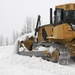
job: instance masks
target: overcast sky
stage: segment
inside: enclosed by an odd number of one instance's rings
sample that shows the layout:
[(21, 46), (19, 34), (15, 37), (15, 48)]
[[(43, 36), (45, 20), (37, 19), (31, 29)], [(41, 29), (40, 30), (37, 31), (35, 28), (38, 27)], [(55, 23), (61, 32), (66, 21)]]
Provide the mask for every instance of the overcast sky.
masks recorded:
[(55, 5), (58, 5), (68, 3), (74, 3), (75, 1), (75, 0), (0, 0), (0, 34), (2, 34), (10, 37), (12, 33), (13, 30), (18, 31), (20, 31), (21, 30), (23, 25), (24, 25), (25, 18), (26, 16), (30, 16), (36, 18), (38, 17), (36, 16), (40, 14), (41, 16), (42, 24), (48, 24), (49, 22), (49, 8), (54, 8)]

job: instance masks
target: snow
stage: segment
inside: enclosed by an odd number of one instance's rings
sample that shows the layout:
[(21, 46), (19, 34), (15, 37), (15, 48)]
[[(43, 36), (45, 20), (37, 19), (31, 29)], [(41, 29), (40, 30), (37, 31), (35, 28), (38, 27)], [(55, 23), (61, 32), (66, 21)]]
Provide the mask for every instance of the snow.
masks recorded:
[[(34, 33), (35, 33), (33, 30), (32, 32), (27, 34), (23, 35), (16, 40), (14, 47), (14, 52), (17, 53), (18, 45), (18, 41), (23, 41), (27, 40), (32, 37), (34, 37)], [(23, 48), (20, 48), (19, 52), (20, 50), (20, 52), (23, 51)], [(24, 49), (27, 49), (27, 48), (24, 47)], [(27, 51), (28, 51), (29, 50), (27, 50)]]
[[(67, 66), (59, 65), (59, 63), (55, 63), (45, 60), (44, 60), (40, 57), (31, 56), (33, 57), (19, 55), (17, 54), (16, 53), (17, 49), (16, 51), (17, 47), (16, 48), (17, 44), (17, 41), (19, 40), (17, 40), (14, 45), (10, 46), (4, 46), (0, 47), (0, 75), (75, 75), (75, 63), (71, 63), (68, 65)], [(41, 46), (40, 45), (39, 50), (47, 50), (47, 48)], [(23, 35), (22, 38), (20, 37), (21, 41), (23, 37), (25, 40), (25, 38), (27, 34), (25, 35)]]
[[(41, 46), (39, 46), (35, 48), (39, 51), (44, 51), (49, 49), (49, 48)], [(35, 50), (34, 49), (34, 51), (35, 51)]]
[(24, 51), (29, 51), (22, 42), (22, 46), (24, 46), (19, 48), (19, 52)]
[[(14, 47), (17, 47), (17, 42), (20, 41), (22, 41), (29, 40), (27, 39), (33, 36), (34, 38), (34, 30), (33, 32), (26, 34), (18, 38), (15, 44), (16, 46)], [(51, 55), (54, 50), (57, 50), (51, 46), (49, 47), (38, 46), (40, 47), (35, 48), (38, 50), (34, 50), (32, 51), (36, 51), (39, 50), (37, 51), (42, 51), (49, 50), (50, 54), (51, 52)], [(24, 44), (21, 45), (24, 46), (19, 49), (20, 52), (24, 50), (27, 51), (28, 51), (27, 48), (25, 48)]]
[(44, 60), (40, 57), (34, 57), (36, 56), (31, 57), (27, 56), (22, 56), (14, 53), (14, 45), (12, 46), (4, 46), (0, 47), (0, 75), (75, 75), (75, 64), (73, 64), (66, 66), (59, 65), (59, 63), (53, 63), (49, 61)]
[(55, 50), (57, 49), (51, 46), (49, 48), (49, 52), (52, 54), (54, 50)]
[(17, 40), (22, 41), (23, 41), (33, 36), (34, 38), (34, 30), (33, 32), (26, 34), (18, 38)]

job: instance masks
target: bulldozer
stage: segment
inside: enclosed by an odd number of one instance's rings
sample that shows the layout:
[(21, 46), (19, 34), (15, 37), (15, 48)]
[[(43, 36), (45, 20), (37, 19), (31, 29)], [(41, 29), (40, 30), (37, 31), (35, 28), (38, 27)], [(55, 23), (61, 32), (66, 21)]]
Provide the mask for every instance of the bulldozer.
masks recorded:
[[(21, 55), (26, 55), (33, 56), (31, 55), (42, 57), (45, 59), (47, 58), (54, 62), (59, 62), (59, 64), (64, 65), (65, 65), (69, 64), (71, 59), (75, 61), (75, 3), (70, 3), (68, 4), (64, 4), (55, 6), (54, 17), (54, 21), (53, 18), (52, 14), (53, 12), (51, 7), (50, 10), (50, 24), (42, 25), (41, 27), (40, 14), (38, 17), (36, 26), (35, 31), (34, 38), (33, 36), (28, 39), (29, 40), (22, 41), (18, 41), (19, 48), (22, 47), (26, 46), (25, 47), (30, 51), (26, 52), (27, 51), (17, 52)], [(43, 51), (39, 51), (35, 49), (40, 46), (43, 46), (48, 48), (48, 50)], [(35, 51), (32, 50), (34, 49)]]

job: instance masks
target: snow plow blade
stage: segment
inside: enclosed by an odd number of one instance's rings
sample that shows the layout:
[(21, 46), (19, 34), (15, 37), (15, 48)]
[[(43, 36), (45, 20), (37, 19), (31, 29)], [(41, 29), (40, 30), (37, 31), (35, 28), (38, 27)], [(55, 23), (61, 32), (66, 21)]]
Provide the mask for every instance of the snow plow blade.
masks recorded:
[(41, 57), (46, 60), (51, 60), (50, 55), (46, 52), (48, 51), (20, 51), (22, 52), (18, 53), (19, 55), (28, 56), (33, 57), (31, 56)]

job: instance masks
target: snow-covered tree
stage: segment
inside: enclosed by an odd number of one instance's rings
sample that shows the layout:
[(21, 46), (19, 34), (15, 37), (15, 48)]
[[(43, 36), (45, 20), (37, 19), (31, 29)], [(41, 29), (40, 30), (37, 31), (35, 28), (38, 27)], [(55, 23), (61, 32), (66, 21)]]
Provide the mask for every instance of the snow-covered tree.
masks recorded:
[(9, 45), (9, 42), (7, 37), (6, 40), (6, 45)]
[(27, 29), (27, 33), (29, 33), (33, 30), (31, 28), (32, 22), (32, 21), (30, 17), (27, 17), (26, 20)]
[(35, 22), (34, 18), (30, 17), (27, 16), (25, 20), (25, 23), (21, 32), (21, 35), (24, 35), (25, 33), (29, 33), (33, 31), (35, 27)]
[(4, 45), (3, 44), (3, 35), (1, 35), (0, 38), (0, 46)]
[(21, 30), (21, 35), (23, 35), (27, 32), (26, 25), (24, 25), (22, 31)]
[(20, 36), (18, 32), (13, 31), (13, 45), (19, 36)]

